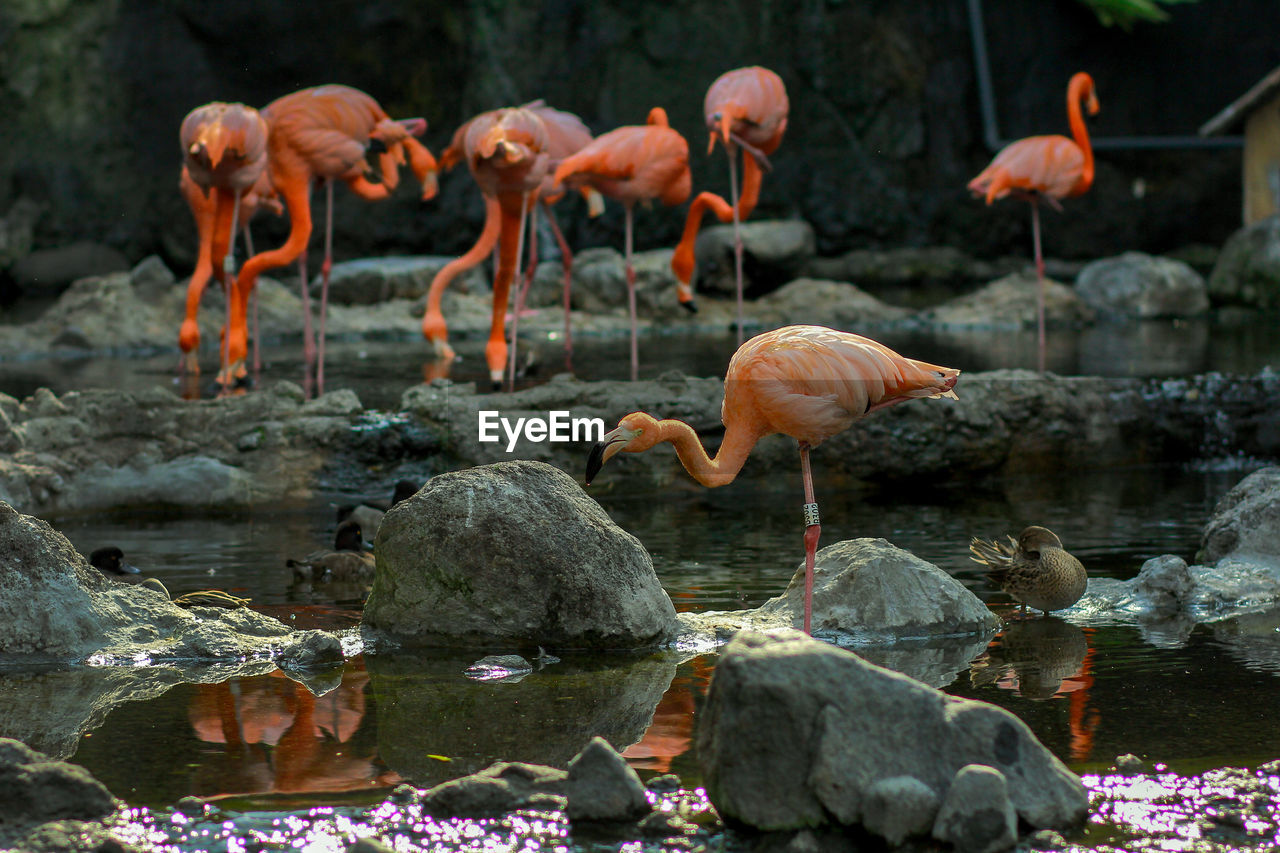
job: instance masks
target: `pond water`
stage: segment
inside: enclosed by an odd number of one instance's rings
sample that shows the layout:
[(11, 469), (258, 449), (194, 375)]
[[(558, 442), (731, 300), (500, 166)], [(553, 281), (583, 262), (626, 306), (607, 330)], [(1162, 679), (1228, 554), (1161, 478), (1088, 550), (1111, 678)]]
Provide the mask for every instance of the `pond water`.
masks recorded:
[[(692, 750), (693, 726), (716, 655), (623, 658), (568, 655), (514, 683), (475, 681), (462, 672), (479, 654), (443, 653), (358, 657), (318, 683), (304, 685), (275, 672), (195, 683), (166, 684), (85, 722), (72, 740), (41, 742), (38, 721), (21, 731), (3, 731), (83, 766), (134, 807), (135, 837), (179, 849), (254, 849), (250, 844), (342, 849), (341, 839), (401, 826), (405, 849), (515, 849), (521, 846), (638, 849), (639, 840), (567, 838), (565, 825), (527, 820), (435, 824), (383, 800), (400, 781), (426, 787), (507, 758), (562, 766), (595, 733), (611, 738), (645, 779), (668, 772), (680, 775), (684, 787), (664, 802), (698, 811), (700, 772)], [(1280, 756), (1275, 710), (1280, 666), (1280, 617), (1275, 615), (1194, 630), (1184, 643), (1146, 635), (1131, 626), (1078, 626), (1056, 618), (1013, 624), (943, 689), (1007, 707), (1097, 792), (1116, 782), (1101, 772), (1127, 752), (1187, 775), (1222, 766), (1257, 767)], [(850, 537), (883, 537), (948, 571), (1003, 615), (1013, 613), (1009, 598), (988, 587), (966, 549), (970, 536), (998, 537), (1034, 522), (1052, 528), (1095, 577), (1131, 578), (1148, 557), (1171, 552), (1192, 561), (1203, 525), (1219, 497), (1260, 461), (1227, 458), (1172, 461), (1160, 467), (1097, 471), (1054, 478), (1011, 478), (936, 486), (880, 486), (822, 477), (820, 448), (814, 455), (825, 545)], [(284, 562), (331, 542), (335, 505), (355, 495), (324, 492), (307, 504), (198, 516), (161, 508), (49, 518), (82, 552), (112, 543), (174, 594), (214, 586), (251, 598), (256, 607), (300, 625), (336, 628), (355, 624), (361, 590), (296, 586)], [(662, 491), (639, 487), (606, 470), (590, 490), (612, 517), (650, 549), (659, 578), (680, 611), (750, 608), (783, 591), (802, 555), (798, 471), (782, 478), (752, 475), (750, 463), (735, 484), (712, 491), (683, 480)], [(1267, 327), (1204, 323), (1051, 335), (1050, 367), (1064, 373), (1159, 376), (1218, 370), (1249, 373), (1280, 362), (1280, 343)], [(173, 356), (154, 357), (0, 364), (0, 391), (22, 397), (40, 383), (56, 389), (172, 384)], [(404, 388), (422, 379), (419, 343), (335, 344), (328, 388), (352, 387), (368, 407), (394, 408)], [(877, 334), (906, 354), (972, 370), (1035, 363), (1033, 334)], [(72, 705), (108, 671), (0, 672), (0, 721), (39, 717), (15, 707), (34, 700)], [(647, 376), (675, 367), (700, 376), (722, 373), (732, 336), (718, 334), (645, 337), (640, 346)], [(575, 361), (579, 377), (621, 379), (627, 372), (625, 339), (580, 339)], [(1114, 816), (1069, 838), (1086, 846), (1121, 845), (1127, 824)], [(168, 808), (188, 794), (214, 801), (220, 810), (192, 823), (169, 818)], [(297, 379), (293, 347), (271, 349), (262, 381)], [(482, 380), (480, 341), (462, 341), (456, 378)], [(542, 342), (543, 376), (559, 370), (558, 344)]]

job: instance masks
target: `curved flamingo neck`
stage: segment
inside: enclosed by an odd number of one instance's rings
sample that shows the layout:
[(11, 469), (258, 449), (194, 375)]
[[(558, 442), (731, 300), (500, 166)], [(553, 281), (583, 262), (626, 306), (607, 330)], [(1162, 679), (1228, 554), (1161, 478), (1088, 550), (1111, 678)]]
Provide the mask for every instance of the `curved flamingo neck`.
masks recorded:
[(683, 421), (669, 419), (657, 421), (658, 441), (673, 443), (678, 457), (688, 473), (704, 486), (716, 487), (728, 484), (735, 479), (760, 436), (749, 429), (731, 426), (727, 428), (719, 450), (714, 458), (709, 456), (692, 427)]
[(1080, 74), (1072, 78), (1069, 88), (1067, 102), (1070, 129), (1073, 139), (1082, 151), (1084, 160), (1080, 175), (1075, 188), (1075, 194), (1083, 193), (1092, 185), (1095, 170), (1093, 153), (1081, 106), (1082, 102), (1090, 100), (1093, 94), (1093, 82), (1087, 75)]
[(497, 243), (502, 228), (502, 213), (497, 198), (484, 195), (486, 215), (482, 232), (476, 243), (464, 254), (450, 261), (436, 273), (429, 288), (427, 312), (424, 316), (423, 333), (430, 340), (443, 340), (447, 334), (441, 308), (444, 291), (458, 274), (479, 264), (487, 257)]

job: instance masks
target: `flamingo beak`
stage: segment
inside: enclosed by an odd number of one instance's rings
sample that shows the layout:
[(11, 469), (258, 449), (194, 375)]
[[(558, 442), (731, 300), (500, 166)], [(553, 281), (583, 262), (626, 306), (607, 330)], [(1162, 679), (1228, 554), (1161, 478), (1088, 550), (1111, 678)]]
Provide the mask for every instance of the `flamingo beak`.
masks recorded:
[(639, 434), (639, 430), (634, 430), (619, 426), (604, 436), (602, 440), (593, 447), (588, 459), (584, 483), (589, 486), (605, 463), (617, 453), (625, 448), (627, 444)]
[(192, 147), (192, 154), (198, 153), (199, 148), (203, 148), (209, 160), (211, 170), (216, 168), (222, 159), (230, 141), (229, 135), (225, 127), (220, 124), (214, 124), (206, 127)]

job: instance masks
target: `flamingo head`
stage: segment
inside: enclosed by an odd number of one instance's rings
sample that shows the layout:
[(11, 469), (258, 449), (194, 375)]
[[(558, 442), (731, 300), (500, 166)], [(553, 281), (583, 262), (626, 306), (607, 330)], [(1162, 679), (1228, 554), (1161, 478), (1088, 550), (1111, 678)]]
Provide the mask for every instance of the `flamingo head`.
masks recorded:
[(589, 457), (586, 470), (585, 483), (589, 485), (606, 462), (619, 452), (642, 452), (650, 449), (662, 440), (657, 420), (648, 414), (637, 412), (623, 417), (617, 427), (603, 436), (602, 440), (594, 446)]

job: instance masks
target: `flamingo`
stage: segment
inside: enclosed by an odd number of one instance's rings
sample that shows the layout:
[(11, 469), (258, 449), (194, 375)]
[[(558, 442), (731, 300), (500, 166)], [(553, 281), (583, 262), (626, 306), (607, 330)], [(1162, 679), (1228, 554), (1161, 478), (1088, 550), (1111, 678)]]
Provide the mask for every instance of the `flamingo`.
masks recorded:
[(185, 317), (179, 331), (180, 369), (187, 374), (199, 374), (197, 352), (201, 334), (196, 320), (201, 297), (211, 275), (217, 278), (227, 292), (228, 316), (230, 312), (230, 279), (235, 266), (229, 255), (234, 231), (245, 230), (261, 205), (271, 206), (278, 215), (281, 209), (272, 189), (267, 169), (267, 124), (257, 110), (240, 103), (213, 102), (192, 110), (183, 120), (179, 134), (184, 159), (179, 185), (195, 219), (200, 242), (197, 264), (188, 285)]
[(496, 245), (500, 251), (494, 280), (491, 329), (486, 348), (486, 361), (494, 386), (501, 385), (509, 352), (503, 331), (510, 286), (517, 273), (526, 213), (547, 171), (549, 137), (542, 119), (530, 109), (512, 107), (481, 113), (459, 128), (442, 157), (451, 165), (464, 156), (485, 200), (486, 216), (482, 233), (472, 248), (440, 269), (432, 280), (422, 326), (423, 335), (432, 344), (438, 359), (448, 362), (455, 356), (447, 341), (447, 324), (440, 309), (444, 291), (457, 274), (480, 263)]
[[(592, 134), (579, 117), (572, 113), (552, 108), (540, 99), (523, 106), (537, 114), (543, 121), (548, 133), (550, 162), (552, 167), (592, 142)], [(565, 191), (555, 188), (553, 174), (547, 174), (539, 191), (539, 205), (545, 214), (561, 253), (563, 276), (564, 341), (567, 362), (572, 356), (572, 338), (570, 312), (573, 255), (555, 216), (552, 206), (565, 196)], [(517, 296), (513, 319), (512, 337), (515, 341), (515, 324), (524, 305), (527, 292), (532, 283), (537, 268), (536, 229), (537, 207), (531, 211), (534, 219), (530, 227), (529, 261), (523, 285)], [(589, 186), (580, 189), (588, 204), (589, 215), (594, 216), (602, 212), (603, 200), (598, 192)], [(514, 347), (511, 367), (514, 372)]]
[[(246, 339), (244, 320), (248, 297), (261, 273), (298, 260), (304, 313), (304, 358), (309, 368), (315, 362), (317, 387), (323, 390), (324, 344), (329, 274), (332, 263), (332, 181), (341, 179), (358, 195), (368, 200), (384, 200), (398, 185), (398, 167), (406, 161), (422, 185), (422, 200), (432, 199), (437, 190), (435, 157), (413, 137), (425, 132), (427, 122), (420, 118), (392, 120), (375, 99), (360, 90), (340, 85), (327, 85), (305, 89), (276, 99), (262, 111), (269, 125), (268, 158), (272, 182), (283, 199), (291, 220), (291, 231), (283, 247), (254, 255), (245, 264), (236, 283), (227, 353), (219, 380), (226, 388), (243, 376)], [(313, 180), (324, 182), (326, 195), (325, 249), (323, 264), (318, 351), (312, 337), (310, 302), (304, 255), (311, 233), (310, 193)], [(373, 183), (365, 175), (373, 171), (366, 156), (376, 153), (380, 183)]]
[[(739, 223), (750, 215), (757, 203), (763, 174), (772, 168), (767, 157), (779, 147), (787, 126), (789, 102), (784, 83), (775, 72), (757, 65), (728, 71), (715, 80), (709, 88), (704, 99), (704, 115), (710, 134), (708, 154), (714, 149), (717, 139), (721, 140), (728, 157), (731, 195), (731, 204), (712, 192), (700, 192), (690, 207), (683, 234), (670, 263), (678, 281), (678, 298), (685, 307), (695, 310), (690, 282), (695, 265), (694, 245), (705, 209), (710, 209), (721, 222), (733, 221), (738, 341), (742, 344), (744, 323), (743, 288), (743, 248)], [(736, 159), (740, 147), (750, 156), (744, 158), (742, 194), (738, 194)]]
[(805, 499), (805, 582), (803, 626), (806, 633), (811, 631), (812, 593), (815, 555), (820, 526), (810, 467), (809, 450), (872, 412), (919, 397), (956, 397), (953, 388), (961, 371), (903, 357), (876, 341), (855, 334), (812, 325), (792, 325), (757, 335), (738, 348), (727, 369), (721, 417), (726, 431), (716, 456), (710, 459), (692, 427), (680, 420), (658, 419), (642, 411), (629, 414), (592, 449), (584, 479), (589, 485), (605, 462), (618, 452), (643, 452), (662, 442), (672, 443), (683, 466), (702, 485), (713, 488), (733, 482), (756, 443), (765, 436), (782, 433), (798, 440)]
[(572, 187), (591, 186), (605, 196), (622, 202), (625, 212), (625, 255), (631, 335), (631, 379), (638, 379), (638, 341), (634, 268), (632, 262), (633, 230), (633, 208), (636, 202), (657, 198), (669, 206), (681, 204), (688, 198), (691, 188), (687, 142), (678, 132), (670, 127), (665, 110), (655, 106), (649, 113), (646, 125), (621, 127), (597, 137), (594, 141), (560, 163), (554, 171), (554, 182)]
[(1045, 363), (1044, 266), (1040, 235), (1039, 200), (1043, 197), (1054, 209), (1061, 210), (1060, 200), (1081, 195), (1091, 187), (1094, 177), (1094, 158), (1081, 109), (1082, 101), (1092, 116), (1099, 111), (1093, 79), (1086, 72), (1078, 72), (1070, 79), (1067, 92), (1067, 108), (1072, 138), (1056, 135), (1033, 136), (1015, 141), (1001, 150), (986, 168), (966, 186), (976, 197), (984, 197), (987, 205), (1007, 196), (1027, 200), (1031, 205), (1033, 241), (1038, 286), (1037, 297), (1038, 369), (1044, 371)]

